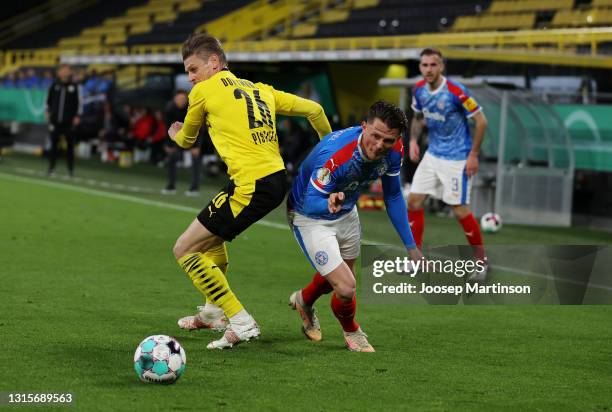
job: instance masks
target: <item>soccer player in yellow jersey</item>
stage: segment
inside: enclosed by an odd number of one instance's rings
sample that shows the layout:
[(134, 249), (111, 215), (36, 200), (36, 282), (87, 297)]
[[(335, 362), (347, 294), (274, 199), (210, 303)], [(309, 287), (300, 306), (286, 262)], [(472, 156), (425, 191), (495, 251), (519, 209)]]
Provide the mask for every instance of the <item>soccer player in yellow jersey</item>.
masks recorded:
[(189, 330), (203, 328), (226, 329), (223, 337), (208, 344), (208, 349), (229, 348), (241, 342), (256, 338), (260, 335), (259, 327), (231, 290), (225, 275), (229, 263), (224, 241), (230, 241), (254, 223), (262, 218), (282, 202), (288, 188), (284, 164), (280, 155), (275, 123), (275, 114), (305, 116), (321, 138), (332, 131), (322, 107), (318, 103), (276, 90), (271, 86), (238, 78), (228, 70), (226, 56), (220, 42), (214, 37), (204, 34), (196, 34), (187, 39), (182, 50), (185, 69), (194, 87), (189, 95), (189, 108), (184, 123), (174, 122), (167, 133), (181, 147), (188, 148), (195, 142), (200, 128), (205, 123), (213, 144), (228, 168), (230, 182), (210, 202), (177, 240), (173, 252), (182, 269), (188, 274), (196, 288), (205, 295), (206, 303), (195, 316), (189, 316), (179, 320), (179, 327)]

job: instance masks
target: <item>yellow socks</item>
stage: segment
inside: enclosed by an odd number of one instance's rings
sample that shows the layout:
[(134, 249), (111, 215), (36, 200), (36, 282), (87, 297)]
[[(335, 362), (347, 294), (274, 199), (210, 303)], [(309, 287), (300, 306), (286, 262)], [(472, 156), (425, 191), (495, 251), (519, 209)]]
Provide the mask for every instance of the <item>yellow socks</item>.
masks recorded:
[(210, 259), (214, 264), (218, 266), (221, 271), (225, 274), (227, 273), (228, 258), (225, 241), (219, 245), (211, 248), (204, 253), (204, 257)]
[(242, 310), (243, 306), (231, 290), (228, 283), (221, 266), (225, 269), (227, 266), (227, 257), (224, 244), (222, 244), (222, 253), (220, 248), (215, 248), (204, 254), (198, 252), (194, 253), (188, 254), (179, 259), (178, 262), (182, 268), (190, 277), (195, 287), (203, 293), (207, 301), (220, 307), (228, 318), (230, 318)]

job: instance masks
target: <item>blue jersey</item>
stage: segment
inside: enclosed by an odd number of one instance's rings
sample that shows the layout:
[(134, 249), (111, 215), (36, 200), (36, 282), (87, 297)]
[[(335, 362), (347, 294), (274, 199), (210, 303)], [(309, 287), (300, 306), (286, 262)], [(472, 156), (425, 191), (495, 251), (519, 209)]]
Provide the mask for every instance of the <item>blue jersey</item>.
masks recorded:
[[(360, 145), (362, 127), (353, 127), (331, 133), (324, 137), (321, 141), (311, 152), (301, 165), (298, 175), (294, 181), (289, 196), (289, 207), (293, 209), (300, 214), (315, 219), (335, 220), (345, 215), (353, 209), (360, 195), (361, 190), (366, 189), (375, 181), (383, 175), (394, 176), (399, 176), (403, 154), (403, 145), (400, 138), (388, 155), (380, 160), (372, 161), (367, 160), (362, 153)], [(345, 196), (341, 211), (334, 213), (321, 209), (316, 212), (310, 207), (312, 203), (326, 201), (332, 192), (344, 192)]]
[(422, 113), (426, 121), (429, 139), (429, 153), (439, 158), (450, 160), (465, 160), (471, 150), (472, 140), (467, 120), (482, 109), (465, 86), (444, 78), (442, 83), (435, 91), (430, 91), (426, 81), (418, 82), (413, 91), (412, 109), (416, 112)]

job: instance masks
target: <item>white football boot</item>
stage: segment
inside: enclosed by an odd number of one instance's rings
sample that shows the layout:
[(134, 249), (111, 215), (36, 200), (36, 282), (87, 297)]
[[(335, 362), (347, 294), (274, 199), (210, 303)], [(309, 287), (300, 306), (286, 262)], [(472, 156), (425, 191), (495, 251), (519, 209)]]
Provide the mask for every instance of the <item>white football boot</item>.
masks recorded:
[(468, 277), (468, 282), (481, 283), (486, 281), (489, 270), (489, 266), (486, 262), (486, 260), (482, 270), (477, 270), (479, 269), (474, 270), (472, 274)]
[(205, 306), (197, 306), (198, 313), (194, 315), (184, 317), (178, 320), (178, 326), (182, 329), (190, 331), (198, 329), (210, 329), (219, 332), (224, 331), (228, 324), (228, 320), (221, 310), (220, 313), (216, 311), (210, 312), (205, 310)]
[(375, 352), (374, 348), (370, 345), (367, 339), (367, 335), (359, 328), (356, 332), (344, 332), (344, 336), (347, 348), (351, 351), (356, 352)]
[(257, 324), (253, 318), (250, 315), (250, 320), (244, 324), (240, 323), (229, 323), (225, 330), (223, 337), (217, 340), (210, 342), (207, 346), (208, 349), (229, 349), (243, 342), (247, 342), (253, 339), (257, 339), (261, 333)]

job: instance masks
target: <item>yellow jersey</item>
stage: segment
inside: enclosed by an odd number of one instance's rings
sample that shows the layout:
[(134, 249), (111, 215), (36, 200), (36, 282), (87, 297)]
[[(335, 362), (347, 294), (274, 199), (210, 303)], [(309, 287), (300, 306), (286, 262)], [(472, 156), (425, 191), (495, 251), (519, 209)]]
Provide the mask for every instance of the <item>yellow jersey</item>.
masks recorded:
[(317, 103), (292, 94), (276, 90), (272, 86), (261, 83), (253, 83), (247, 80), (238, 78), (227, 69), (223, 69), (208, 79), (195, 84), (189, 95), (189, 108), (181, 131), (177, 133), (174, 139), (179, 146), (187, 148), (195, 143), (201, 126), (205, 122), (213, 144), (228, 168), (228, 174), (237, 186), (251, 182), (284, 169), (284, 163), (280, 154), (275, 124), (275, 114), (306, 116), (320, 138), (331, 132), (330, 125), (321, 106)]

